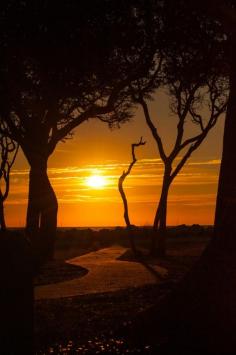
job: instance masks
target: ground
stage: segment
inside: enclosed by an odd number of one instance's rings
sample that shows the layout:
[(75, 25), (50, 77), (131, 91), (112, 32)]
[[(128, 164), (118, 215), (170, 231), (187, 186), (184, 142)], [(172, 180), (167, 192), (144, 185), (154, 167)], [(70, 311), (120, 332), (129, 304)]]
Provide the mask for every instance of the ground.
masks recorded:
[[(135, 262), (127, 240), (124, 236), (124, 232), (118, 231), (98, 233), (87, 231), (89, 235), (88, 240), (74, 230), (71, 235), (58, 235), (55, 266), (57, 276), (53, 276), (53, 263), (48, 267), (44, 268), (44, 272), (38, 284), (51, 286), (37, 287), (35, 307), (35, 347), (38, 354), (76, 354), (115, 353), (120, 354), (140, 352), (146, 354), (155, 354), (157, 349), (152, 349), (146, 344), (143, 349), (137, 349), (119, 337), (132, 319), (144, 310), (156, 303), (170, 292), (195, 262), (209, 240), (211, 231), (206, 229), (192, 230), (186, 228), (182, 230), (182, 235), (177, 231), (170, 233), (168, 244), (168, 257), (162, 260), (151, 259), (147, 256), (142, 258), (142, 264)], [(64, 281), (73, 285), (75, 278), (83, 287), (77, 295), (71, 295), (67, 294), (62, 297), (58, 297), (52, 292), (54, 282), (60, 283)], [(145, 253), (147, 245), (147, 235), (142, 232), (136, 239), (138, 247)], [(125, 265), (122, 272), (117, 274), (112, 268), (118, 263)], [(104, 289), (104, 276), (113, 278), (113, 282), (108, 284), (107, 290)], [(149, 276), (149, 281), (145, 283), (140, 271), (145, 269)], [(97, 275), (91, 277), (91, 263), (99, 269)], [(134, 275), (134, 283), (130, 285), (130, 276), (134, 271), (134, 264), (139, 272)], [(107, 259), (109, 254), (108, 250), (111, 251), (113, 261)], [(60, 267), (64, 277), (58, 277)], [(143, 282), (137, 284), (138, 274)], [(70, 264), (66, 264), (62, 261), (70, 259)], [(159, 271), (154, 278), (153, 271)], [(168, 269), (168, 275), (161, 272)], [(71, 265), (71, 261), (76, 264), (77, 266)], [(77, 257), (83, 255), (81, 259)], [(99, 272), (101, 277), (99, 282)], [(88, 282), (86, 287), (86, 277)]]

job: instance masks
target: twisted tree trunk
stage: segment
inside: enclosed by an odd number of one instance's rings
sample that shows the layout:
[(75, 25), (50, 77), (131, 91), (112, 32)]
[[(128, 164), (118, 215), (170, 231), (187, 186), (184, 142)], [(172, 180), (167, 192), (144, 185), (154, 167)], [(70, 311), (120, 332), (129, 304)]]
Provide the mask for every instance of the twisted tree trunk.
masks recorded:
[(131, 246), (132, 249), (134, 254), (137, 255), (138, 253), (134, 240), (133, 230), (133, 226), (130, 222), (128, 208), (128, 204), (127, 200), (126, 195), (123, 188), (123, 183), (125, 179), (130, 173), (133, 167), (137, 160), (135, 154), (135, 148), (146, 144), (146, 142), (143, 142), (142, 137), (141, 137), (139, 142), (131, 144), (132, 160), (126, 172), (124, 170), (118, 181), (118, 188), (123, 202), (124, 208), (124, 217), (126, 225), (130, 240)]
[(53, 257), (55, 237), (56, 237), (57, 217), (58, 204), (57, 199), (47, 175), (47, 159), (35, 159), (33, 156), (30, 160), (31, 166), (29, 178), (29, 192), (27, 214), (27, 219), (26, 228), (32, 242), (34, 249), (40, 258), (45, 259), (49, 259)]
[(167, 209), (167, 205), (169, 188), (171, 183), (170, 172), (170, 168), (165, 166), (165, 173), (164, 171), (163, 181), (160, 200), (159, 201), (155, 217), (153, 227), (153, 232), (151, 240), (150, 250), (150, 254), (152, 255), (164, 257), (166, 254), (166, 227)]

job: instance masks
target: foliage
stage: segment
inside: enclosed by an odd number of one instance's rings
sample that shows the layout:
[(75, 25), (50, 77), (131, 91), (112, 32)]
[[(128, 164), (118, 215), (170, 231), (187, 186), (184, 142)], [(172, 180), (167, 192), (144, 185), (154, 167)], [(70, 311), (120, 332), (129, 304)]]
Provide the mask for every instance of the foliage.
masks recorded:
[(52, 1), (12, 1), (0, 9), (0, 23), (1, 33), (0, 38), (2, 50), (0, 61), (0, 92), (2, 99), (0, 107), (0, 112), (7, 125), (8, 132), (22, 147), (26, 155), (29, 147), (38, 145), (38, 149), (47, 155), (52, 153), (58, 141), (65, 138), (78, 125), (92, 117), (96, 117), (112, 124), (130, 119), (133, 103), (128, 98), (126, 88), (128, 83), (138, 77), (146, 75), (153, 62), (152, 42), (148, 34), (150, 23), (146, 8), (142, 1), (131, 2), (127, 5), (125, 1), (119, 2), (119, 6), (112, 1), (104, 0), (102, 1), (88, 1), (81, 3), (74, 1), (63, 3)]

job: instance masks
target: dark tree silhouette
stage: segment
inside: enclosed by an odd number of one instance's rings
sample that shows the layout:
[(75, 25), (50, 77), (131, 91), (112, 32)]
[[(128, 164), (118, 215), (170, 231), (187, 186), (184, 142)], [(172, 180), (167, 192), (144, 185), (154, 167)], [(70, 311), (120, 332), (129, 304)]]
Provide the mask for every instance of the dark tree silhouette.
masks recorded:
[(6, 231), (6, 227), (4, 209), (4, 203), (7, 198), (9, 193), (10, 183), (10, 172), (13, 165), (15, 161), (18, 151), (19, 145), (7, 136), (1, 135), (0, 138), (0, 150), (1, 154), (0, 175), (0, 227), (2, 232)]
[(128, 204), (127, 200), (126, 195), (123, 188), (123, 184), (126, 178), (130, 173), (133, 167), (137, 160), (135, 154), (135, 148), (145, 144), (147, 143), (142, 140), (142, 136), (139, 142), (137, 143), (133, 143), (131, 146), (132, 160), (127, 170), (123, 172), (119, 179), (118, 184), (118, 188), (123, 202), (124, 208), (124, 218), (126, 225), (130, 238), (131, 246), (134, 253), (135, 255), (137, 252), (134, 240), (133, 241), (132, 231), (131, 231), (133, 226), (130, 222), (129, 214), (128, 209)]
[[(150, 251), (152, 254), (156, 254), (160, 256), (164, 256), (166, 252), (166, 228), (167, 208), (168, 192), (173, 181), (192, 154), (201, 144), (205, 139), (210, 131), (215, 125), (219, 116), (226, 111), (228, 92), (228, 85), (227, 80), (214, 78), (208, 79), (205, 87), (203, 87), (202, 80), (194, 84), (184, 85), (183, 81), (178, 79), (168, 85), (169, 96), (172, 102), (171, 107), (173, 113), (177, 116), (176, 132), (176, 138), (172, 150), (167, 154), (165, 151), (163, 140), (156, 125), (153, 123), (148, 106), (148, 102), (143, 97), (139, 97), (138, 100), (143, 109), (146, 121), (148, 126), (157, 145), (159, 153), (164, 165), (163, 179), (161, 193), (154, 221), (153, 229), (159, 233), (153, 233)], [(186, 138), (184, 133), (186, 124), (191, 122), (199, 127), (199, 133), (195, 134), (191, 137)], [(203, 110), (205, 105), (208, 105), (208, 110)]]
[[(210, 16), (218, 20), (222, 25), (223, 30), (227, 37), (226, 58), (230, 87), (230, 91), (225, 123), (222, 158), (220, 172), (217, 198), (215, 220), (214, 231), (215, 239), (224, 244), (226, 249), (233, 247), (234, 239), (236, 228), (235, 218), (236, 206), (235, 193), (236, 179), (235, 170), (231, 167), (235, 157), (235, 146), (236, 124), (235, 120), (236, 110), (236, 66), (235, 62), (236, 54), (235, 46), (236, 42), (236, 9), (234, 1), (225, 2), (216, 1), (216, 6), (212, 9), (212, 2), (209, 0), (207, 9)], [(200, 5), (204, 6), (201, 2)]]
[(57, 200), (47, 175), (47, 161), (59, 142), (71, 135), (72, 130), (89, 119), (96, 118), (104, 121), (111, 125), (126, 121), (132, 115), (132, 103), (126, 86), (133, 80), (143, 76), (153, 67), (153, 58), (152, 43), (146, 33), (146, 27), (150, 32), (151, 24), (142, 1), (136, 3), (141, 7), (121, 1), (118, 6), (109, 0), (97, 1), (59, 3), (55, 1), (36, 2), (28, 1), (21, 2), (13, 1), (1, 8), (1, 23), (0, 21), (2, 49), (0, 61), (0, 92), (1, 98), (0, 113), (7, 127), (2, 133), (19, 143), (30, 165), (29, 196), (27, 212), (27, 232), (39, 254), (47, 258), (53, 254), (54, 243), (57, 223)]
[[(140, 104), (143, 110), (146, 122), (156, 143), (159, 155), (163, 162), (164, 168), (163, 179), (161, 193), (153, 224), (154, 233), (152, 235), (152, 241), (150, 247), (150, 252), (164, 257), (166, 250), (166, 232), (167, 202), (169, 190), (171, 184), (191, 155), (201, 144), (205, 139), (210, 131), (215, 125), (219, 116), (225, 112), (228, 98), (228, 80), (219, 72), (217, 75), (212, 68), (212, 57), (216, 50), (216, 45), (211, 43), (203, 49), (206, 59), (203, 64), (202, 56), (194, 48), (190, 54), (189, 43), (184, 44), (181, 52), (170, 43), (160, 50), (160, 53), (155, 70), (144, 80), (138, 80), (133, 83), (130, 88), (134, 102)], [(177, 117), (176, 130), (176, 137), (170, 152), (166, 152), (164, 141), (159, 132), (158, 125), (154, 124), (154, 121), (150, 114), (149, 107), (149, 102), (155, 100), (150, 89), (165, 90), (170, 98), (170, 107), (172, 112)], [(195, 133), (190, 137), (186, 137), (186, 130), (185, 128), (187, 123), (191, 123), (197, 127), (199, 133)], [(199, 38), (207, 40), (209, 38), (203, 33)], [(158, 109), (158, 101), (156, 104)]]
[[(144, 79), (135, 81), (129, 86), (134, 102), (140, 104), (143, 110), (146, 122), (156, 143), (158, 151), (164, 165), (163, 183), (161, 193), (154, 220), (153, 229), (158, 233), (153, 233), (150, 249), (151, 253), (164, 256), (165, 251), (167, 204), (168, 193), (172, 182), (191, 155), (200, 145), (207, 136), (208, 132), (213, 128), (220, 114), (225, 112), (228, 94), (228, 81), (225, 77), (225, 69), (226, 65), (222, 65), (222, 46), (225, 42), (224, 34), (220, 32), (218, 23), (210, 24), (203, 14), (202, 26), (199, 26), (199, 15), (195, 13), (196, 16), (189, 16), (193, 11), (190, 4), (185, 4), (180, 0), (177, 7), (173, 1), (163, 2), (162, 23), (159, 39), (155, 43), (157, 50), (156, 65), (152, 72)], [(173, 113), (177, 116), (176, 137), (172, 150), (167, 155), (164, 143), (157, 126), (150, 115), (148, 103), (154, 100), (153, 93), (157, 90), (164, 90), (169, 94)], [(198, 127), (199, 133), (190, 137), (186, 138), (185, 125), (191, 121)], [(201, 111), (208, 106), (208, 113)]]

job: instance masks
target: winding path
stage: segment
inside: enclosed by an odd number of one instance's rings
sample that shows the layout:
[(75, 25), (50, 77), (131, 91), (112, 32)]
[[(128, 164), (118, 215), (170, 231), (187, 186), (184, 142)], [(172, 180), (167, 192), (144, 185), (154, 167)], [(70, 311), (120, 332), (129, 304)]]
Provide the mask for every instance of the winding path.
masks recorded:
[(123, 261), (117, 260), (117, 259), (128, 250), (120, 246), (114, 246), (102, 249), (68, 260), (68, 263), (81, 266), (87, 269), (88, 273), (83, 277), (59, 283), (35, 287), (35, 299), (51, 299), (98, 293), (116, 291), (132, 287), (139, 287), (148, 284), (153, 284), (161, 281), (161, 279), (167, 275), (167, 270), (158, 266), (147, 267), (138, 262)]

